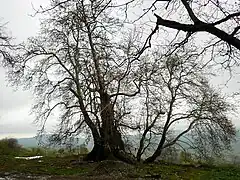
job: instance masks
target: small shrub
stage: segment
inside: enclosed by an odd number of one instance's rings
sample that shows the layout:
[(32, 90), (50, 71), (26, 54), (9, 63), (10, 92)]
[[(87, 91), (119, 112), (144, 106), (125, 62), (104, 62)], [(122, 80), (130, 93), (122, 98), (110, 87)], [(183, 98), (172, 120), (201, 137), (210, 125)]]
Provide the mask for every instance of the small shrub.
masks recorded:
[(18, 143), (17, 139), (11, 138), (7, 138), (0, 140), (0, 155), (16, 155), (20, 152), (21, 148), (21, 147)]

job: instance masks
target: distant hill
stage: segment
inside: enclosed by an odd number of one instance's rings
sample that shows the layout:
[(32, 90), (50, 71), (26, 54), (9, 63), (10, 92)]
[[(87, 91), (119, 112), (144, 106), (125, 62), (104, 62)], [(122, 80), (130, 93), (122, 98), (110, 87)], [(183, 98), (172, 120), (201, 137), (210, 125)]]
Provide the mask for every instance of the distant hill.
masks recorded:
[(34, 137), (30, 137), (32, 138), (19, 138), (18, 141), (19, 144), (26, 148), (34, 147), (38, 147), (38, 142), (36, 138)]
[[(19, 144), (26, 148), (38, 147), (42, 145), (39, 145), (39, 142), (37, 138), (35, 137), (30, 137), (28, 138), (19, 138), (17, 139)], [(78, 146), (79, 145), (84, 144), (85, 140), (84, 138), (78, 138), (78, 140), (75, 140), (74, 144), (73, 142), (74, 146)], [(87, 146), (88, 149), (90, 150), (92, 148), (93, 144), (90, 142)], [(44, 141), (47, 142), (46, 138), (47, 139), (46, 137)], [(57, 147), (55, 148), (59, 148), (61, 147)]]
[[(36, 147), (40, 146), (38, 144), (38, 139), (37, 141), (36, 137), (30, 137), (28, 138), (19, 138), (18, 140), (19, 144), (26, 148)], [(237, 140), (233, 145), (233, 151), (232, 153), (236, 155), (240, 155), (240, 132), (238, 132), (237, 135)], [(76, 140), (75, 145), (75, 146), (83, 144), (85, 141), (85, 139), (83, 138), (79, 138), (78, 142), (78, 144)], [(89, 145), (88, 143), (87, 147), (89, 150), (92, 148), (93, 144), (93, 142), (89, 142)], [(135, 139), (136, 141), (136, 137), (134, 135), (134, 138), (133, 137), (129, 139), (134, 139)]]

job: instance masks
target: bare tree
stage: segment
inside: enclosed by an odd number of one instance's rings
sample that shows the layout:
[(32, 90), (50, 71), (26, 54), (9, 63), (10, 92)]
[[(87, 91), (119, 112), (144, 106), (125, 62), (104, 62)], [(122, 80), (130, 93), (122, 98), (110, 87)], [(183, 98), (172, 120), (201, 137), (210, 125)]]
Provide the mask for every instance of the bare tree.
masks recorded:
[[(140, 93), (144, 93), (143, 110), (141, 116), (146, 118), (141, 124), (142, 129), (141, 132), (142, 135), (137, 153), (137, 160), (140, 161), (145, 150), (151, 148), (154, 153), (145, 160), (145, 162), (153, 162), (157, 157), (161, 156), (162, 151), (169, 147), (179, 145), (186, 145), (192, 148), (203, 154), (203, 150), (217, 154), (221, 153), (223, 149), (229, 149), (232, 142), (237, 134), (234, 126), (228, 116), (231, 111), (233, 106), (227, 103), (225, 98), (218, 92), (209, 85), (207, 78), (204, 77), (204, 72), (203, 65), (197, 61), (197, 54), (192, 54), (189, 52), (180, 52), (179, 50), (178, 55), (167, 58), (162, 58), (158, 53), (152, 58), (156, 61), (147, 61), (142, 69), (142, 74), (145, 74), (144, 79), (145, 85)], [(151, 144), (156, 143), (157, 138), (157, 145), (151, 146)], [(177, 127), (182, 124), (181, 128)], [(179, 129), (176, 131), (173, 129)]]
[(123, 25), (119, 19), (114, 18), (113, 11), (110, 7), (112, 1), (99, 1), (74, 0), (61, 2), (59, 1), (51, 1), (51, 7), (40, 12), (48, 16), (42, 23), (41, 35), (29, 39), (27, 43), (21, 45), (18, 52), (14, 52), (15, 54), (9, 67), (9, 73), (10, 81), (15, 85), (22, 85), (26, 88), (33, 89), (36, 103), (33, 107), (33, 112), (37, 114), (36, 121), (42, 123), (42, 128), (40, 132), (44, 132), (46, 120), (50, 118), (52, 113), (56, 112), (60, 114), (60, 123), (55, 135), (50, 139), (62, 141), (69, 136), (74, 136), (83, 132), (89, 131), (94, 141), (94, 146), (92, 151), (88, 155), (86, 159), (95, 161), (105, 159), (112, 156), (124, 160), (124, 144), (119, 130), (120, 124), (120, 120), (125, 114), (125, 112), (120, 113), (119, 117), (115, 115), (117, 110), (118, 99), (124, 96), (129, 97), (135, 96), (139, 91), (139, 81), (133, 76), (135, 66), (131, 65), (137, 60), (132, 55), (135, 50), (134, 42), (136, 37), (126, 34), (123, 38)]
[[(186, 134), (196, 132), (197, 127), (202, 128), (211, 124), (215, 131), (206, 128), (205, 135), (200, 138), (215, 137), (216, 143), (226, 145), (231, 141), (235, 134), (235, 129), (225, 113), (230, 110), (222, 97), (212, 90), (202, 75), (202, 67), (197, 60), (198, 53), (185, 52), (177, 51), (176, 57), (162, 58), (161, 53), (150, 53), (140, 59), (136, 52), (140, 52), (139, 44), (139, 38), (135, 33), (127, 30), (122, 20), (116, 17), (116, 11), (119, 6), (115, 4), (110, 0), (69, 0), (63, 1), (51, 0), (51, 6), (38, 12), (43, 14), (46, 18), (42, 22), (41, 33), (37, 36), (30, 39), (16, 48), (9, 58), (5, 58), (5, 63), (8, 69), (8, 77), (13, 86), (23, 86), (34, 91), (35, 103), (32, 110), (36, 115), (36, 121), (42, 124), (41, 134), (45, 131), (46, 124), (54, 113), (59, 116), (59, 125), (51, 139), (55, 141), (63, 141), (83, 133), (89, 134), (93, 140), (94, 146), (91, 152), (86, 156), (86, 160), (100, 161), (109, 158), (116, 158), (133, 164), (133, 159), (127, 155), (122, 135), (131, 132), (142, 134), (135, 159), (139, 161), (147, 150), (154, 149), (154, 153), (144, 161), (151, 162), (161, 155), (163, 149), (178, 143), (180, 138)], [(180, 121), (187, 122), (187, 128), (174, 136), (172, 128)], [(140, 118), (134, 118), (134, 112), (142, 110)], [(157, 146), (153, 146), (153, 136), (158, 139)], [(135, 101), (136, 106), (132, 107)]]

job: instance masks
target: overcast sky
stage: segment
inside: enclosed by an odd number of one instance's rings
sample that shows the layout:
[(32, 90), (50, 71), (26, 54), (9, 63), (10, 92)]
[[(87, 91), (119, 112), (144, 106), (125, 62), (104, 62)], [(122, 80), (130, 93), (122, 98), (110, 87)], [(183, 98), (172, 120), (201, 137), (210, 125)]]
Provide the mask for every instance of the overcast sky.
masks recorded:
[[(33, 124), (33, 117), (29, 115), (32, 100), (29, 92), (24, 92), (20, 90), (14, 92), (12, 88), (7, 86), (7, 82), (5, 80), (5, 73), (3, 68), (0, 68), (0, 138), (8, 136), (9, 137), (27, 137), (36, 135), (37, 129), (36, 125)], [(17, 42), (21, 42), (25, 40), (30, 36), (34, 36), (38, 31), (39, 27), (39, 22), (37, 18), (30, 16), (34, 14), (33, 5), (36, 9), (41, 5), (46, 5), (49, 0), (2, 0), (0, 6), (0, 16), (1, 20), (0, 23), (7, 23), (6, 27), (13, 37), (15, 37)], [(239, 77), (235, 77), (224, 89), (225, 92), (239, 91), (239, 83), (237, 83)], [(225, 83), (227, 79), (227, 75), (218, 74), (221, 75), (212, 81), (217, 84), (221, 83), (221, 84)], [(233, 122), (240, 128), (240, 121), (236, 117)]]
[[(7, 82), (5, 80), (5, 73), (3, 68), (0, 68), (0, 138), (7, 136), (16, 137), (21, 137), (32, 136), (36, 135), (37, 129), (36, 124), (33, 124), (33, 117), (29, 115), (31, 103), (31, 96), (29, 92), (24, 92), (20, 90), (14, 92), (12, 88), (7, 86)], [(42, 4), (43, 4), (49, 1), (47, 0), (2, 0), (0, 6), (0, 23), (3, 24), (7, 23), (6, 26), (8, 32), (14, 37), (17, 42), (25, 41), (29, 36), (34, 36), (37, 32), (39, 28), (39, 22), (37, 18), (30, 16), (34, 14), (33, 7), (38, 8)]]

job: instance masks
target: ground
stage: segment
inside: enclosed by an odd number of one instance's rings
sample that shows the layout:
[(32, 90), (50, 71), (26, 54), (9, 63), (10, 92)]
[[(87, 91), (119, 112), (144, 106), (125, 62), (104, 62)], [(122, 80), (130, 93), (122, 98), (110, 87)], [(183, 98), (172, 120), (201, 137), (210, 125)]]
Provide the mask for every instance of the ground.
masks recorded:
[(12, 157), (4, 156), (0, 156), (0, 180), (7, 179), (28, 180), (32, 179), (43, 180), (63, 180), (100, 179), (108, 180), (113, 179), (164, 179), (175, 180), (182, 179), (203, 180), (208, 179), (217, 180), (221, 179), (226, 180), (240, 180), (240, 168), (237, 166), (217, 166), (219, 167), (203, 165), (197, 167), (190, 165), (176, 165), (163, 163), (130, 165), (119, 161), (104, 161), (97, 163), (91, 162), (87, 163), (75, 161), (76, 157), (63, 157), (65, 158), (48, 157), (40, 159), (32, 160), (16, 159)]

